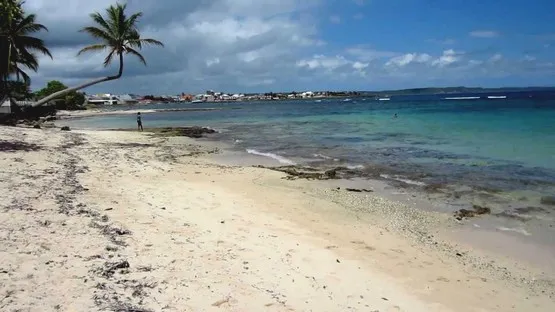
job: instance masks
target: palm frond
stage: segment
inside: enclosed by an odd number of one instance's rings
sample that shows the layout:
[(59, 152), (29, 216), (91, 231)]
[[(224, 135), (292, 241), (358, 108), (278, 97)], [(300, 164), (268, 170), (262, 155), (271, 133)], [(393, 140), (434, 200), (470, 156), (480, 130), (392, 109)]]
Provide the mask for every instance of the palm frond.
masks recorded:
[(105, 33), (110, 34), (113, 38), (114, 34), (114, 31), (111, 26), (104, 18), (100, 13), (96, 12), (91, 14), (90, 15), (90, 16), (93, 20), (95, 22), (100, 26)]
[(23, 79), (25, 83), (29, 84), (31, 83), (31, 79), (29, 75), (19, 68), (16, 68), (16, 74), (18, 82), (19, 80), (20, 75)]
[[(117, 56), (121, 58), (124, 54), (130, 54), (136, 56), (142, 63), (146, 65), (146, 60), (139, 52), (143, 45), (149, 45), (164, 46), (162, 42), (152, 39), (142, 39), (137, 26), (138, 20), (143, 16), (142, 12), (135, 13), (130, 16), (126, 15), (127, 4), (118, 4), (109, 6), (105, 11), (104, 16), (99, 13), (94, 13), (90, 15), (95, 25), (83, 28), (81, 31), (87, 33), (93, 37), (99, 39), (100, 43), (83, 48), (78, 54), (90, 51), (98, 51), (108, 49), (109, 53), (104, 60), (104, 66), (108, 66), (113, 60)], [(120, 74), (116, 77), (121, 77), (122, 64), (120, 64)]]
[(136, 29), (136, 24), (139, 18), (143, 15), (141, 11), (130, 16), (126, 21), (126, 28), (129, 29)]
[(101, 29), (93, 26), (88, 26), (81, 29), (80, 32), (85, 32), (94, 37), (100, 39), (104, 40), (106, 42), (111, 42), (115, 41), (115, 38), (110, 34), (104, 30)]
[(116, 50), (111, 50), (110, 52), (105, 59), (103, 64), (105, 67), (109, 66), (109, 65), (112, 61), (115, 54), (116, 54)]
[(53, 57), (51, 53), (48, 48), (45, 47), (45, 44), (43, 40), (38, 38), (27, 36), (21, 36), (17, 39), (20, 44), (28, 49), (30, 49), (38, 51), (45, 55), (49, 56), (52, 60)]
[(87, 46), (83, 48), (78, 52), (78, 56), (86, 52), (93, 52), (104, 50), (109, 46), (105, 44), (95, 44), (93, 45)]
[(42, 31), (48, 31), (47, 27), (41, 24), (35, 23), (36, 17), (34, 14), (30, 14), (27, 16), (17, 24), (16, 28), (18, 33), (32, 33)]
[(121, 37), (123, 33), (122, 30), (123, 30), (122, 23), (121, 19), (122, 15), (124, 16), (123, 10), (125, 9), (126, 5), (122, 5), (118, 3), (116, 6), (111, 5), (111, 6), (106, 9), (106, 10), (108, 17), (108, 22), (113, 30), (114, 30), (114, 36), (117, 37)]
[(38, 61), (38, 60), (35, 54), (31, 53), (26, 50), (21, 50), (18, 54), (14, 59), (14, 63), (17, 64), (15, 65), (20, 64), (34, 71), (37, 71), (39, 66)]
[(142, 44), (151, 45), (157, 46), (164, 47), (164, 44), (160, 41), (153, 39), (148, 38), (144, 39), (140, 39), (140, 40)]
[(146, 59), (137, 51), (131, 48), (126, 48), (126, 53), (129, 54), (135, 55), (146, 67), (147, 64)]

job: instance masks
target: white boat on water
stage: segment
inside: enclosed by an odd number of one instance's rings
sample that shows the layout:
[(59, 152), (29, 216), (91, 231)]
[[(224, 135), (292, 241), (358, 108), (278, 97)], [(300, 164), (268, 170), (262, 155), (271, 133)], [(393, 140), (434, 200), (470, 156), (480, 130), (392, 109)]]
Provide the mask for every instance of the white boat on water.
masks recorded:
[(378, 98), (378, 101), (388, 101), (391, 99), (387, 97), (385, 98)]
[(347, 102), (352, 101), (351, 99), (347, 98), (348, 99), (344, 99), (343, 102)]
[(204, 101), (205, 100), (196, 99), (198, 100), (194, 100), (190, 103), (203, 103)]
[(487, 96), (488, 99), (505, 99), (508, 97), (504, 96)]
[(480, 97), (448, 97), (444, 98), (444, 100), (471, 100), (480, 99)]

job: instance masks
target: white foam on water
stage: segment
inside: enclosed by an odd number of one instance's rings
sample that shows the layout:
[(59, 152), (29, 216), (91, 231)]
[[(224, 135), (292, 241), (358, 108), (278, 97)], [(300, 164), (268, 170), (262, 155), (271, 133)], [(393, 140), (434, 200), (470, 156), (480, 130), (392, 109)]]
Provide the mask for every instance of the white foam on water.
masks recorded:
[(360, 169), (364, 169), (364, 166), (362, 165), (348, 165), (346, 166), (348, 169), (355, 170)]
[(531, 236), (532, 234), (527, 231), (523, 228), (515, 228), (501, 227), (497, 227), (498, 230), (503, 231), (509, 231), (514, 232), (527, 236)]
[(246, 149), (247, 153), (260, 156), (271, 158), (278, 161), (279, 163), (283, 164), (292, 165), (296, 165), (296, 163), (282, 156), (276, 154), (270, 153), (259, 152), (259, 151), (252, 149)]
[(380, 177), (387, 179), (392, 179), (409, 184), (421, 186), (425, 186), (426, 184), (422, 182), (412, 180), (404, 178), (397, 176), (390, 175), (386, 174), (380, 174)]
[(314, 157), (319, 158), (330, 160), (334, 158), (321, 154), (313, 154)]

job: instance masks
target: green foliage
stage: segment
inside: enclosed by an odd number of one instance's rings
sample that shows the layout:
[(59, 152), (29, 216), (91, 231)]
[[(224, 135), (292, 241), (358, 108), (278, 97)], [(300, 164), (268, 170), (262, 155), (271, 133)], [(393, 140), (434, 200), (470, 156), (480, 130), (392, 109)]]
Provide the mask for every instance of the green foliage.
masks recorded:
[[(82, 109), (82, 107), (85, 102), (85, 94), (75, 91), (70, 91), (63, 99), (59, 99), (55, 101), (56, 109), (65, 110), (75, 110)], [(46, 87), (36, 92), (35, 94), (37, 98), (43, 98), (50, 95), (63, 90), (67, 89), (67, 86), (56, 80), (48, 82)]]
[(21, 5), (23, 1), (15, 0), (0, 0), (0, 27), (3, 27), (15, 18), (19, 16), (23, 15), (23, 10)]
[(26, 15), (21, 5), (22, 1), (12, 0), (0, 0), (0, 81), (3, 83), (15, 75), (17, 81), (22, 77), (24, 81), (29, 82), (30, 78), (23, 68), (27, 68), (34, 71), (38, 71), (38, 62), (36, 52), (52, 57), (49, 51), (42, 40), (32, 36), (35, 33), (42, 31), (47, 31), (46, 27), (40, 24), (36, 23), (36, 15), (32, 14)]
[(46, 87), (42, 89), (35, 93), (36, 97), (41, 98), (45, 97), (56, 92), (63, 90), (67, 88), (64, 84), (59, 81), (55, 80), (48, 82)]
[(17, 100), (26, 100), (31, 98), (32, 96), (29, 85), (25, 82), (21, 81), (6, 81), (0, 85), (0, 95), (8, 95), (13, 98)]
[(90, 15), (96, 26), (85, 27), (80, 31), (87, 33), (93, 37), (99, 39), (100, 43), (88, 46), (79, 51), (79, 54), (92, 51), (102, 51), (107, 49), (109, 52), (104, 61), (104, 66), (108, 66), (112, 61), (114, 57), (119, 56), (120, 60), (120, 70), (119, 75), (120, 77), (123, 69), (122, 58), (123, 54), (131, 54), (137, 57), (142, 63), (146, 65), (146, 61), (142, 55), (138, 52), (144, 45), (152, 45), (163, 46), (162, 42), (152, 39), (141, 38), (137, 25), (139, 19), (142, 15), (142, 11), (128, 16), (126, 14), (126, 5), (118, 4), (115, 6), (111, 6), (106, 9), (106, 17), (97, 12)]

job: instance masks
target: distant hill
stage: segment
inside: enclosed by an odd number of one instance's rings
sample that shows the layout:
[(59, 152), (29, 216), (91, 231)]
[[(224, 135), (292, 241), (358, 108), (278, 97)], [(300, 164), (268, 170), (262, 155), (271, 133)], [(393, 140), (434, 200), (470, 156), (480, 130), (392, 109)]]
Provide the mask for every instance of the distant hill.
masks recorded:
[(493, 88), (469, 87), (431, 87), (427, 88), (418, 88), (395, 90), (373, 91), (361, 91), (360, 94), (364, 96), (382, 96), (387, 95), (391, 96), (396, 95), (406, 95), (441, 94), (470, 93), (485, 93), (492, 92), (490, 93), (509, 92), (536, 91), (555, 91), (555, 87), (515, 87)]

